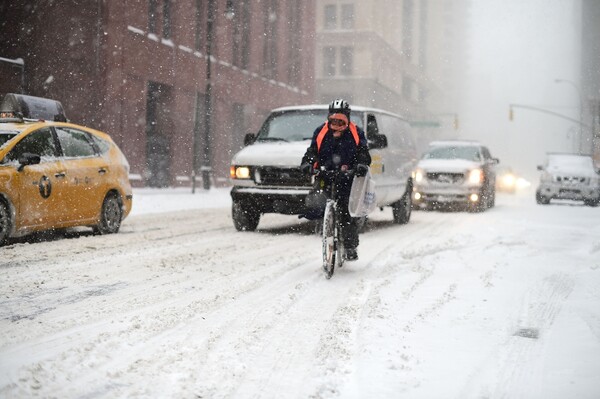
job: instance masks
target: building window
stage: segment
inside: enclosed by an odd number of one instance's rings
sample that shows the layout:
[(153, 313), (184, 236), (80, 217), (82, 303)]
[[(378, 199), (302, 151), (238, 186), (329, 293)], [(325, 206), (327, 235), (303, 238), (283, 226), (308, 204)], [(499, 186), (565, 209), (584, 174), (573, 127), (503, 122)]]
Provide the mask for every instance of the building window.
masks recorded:
[(148, 13), (148, 32), (151, 33), (156, 33), (157, 23), (157, 0), (149, 0)]
[(288, 66), (288, 82), (291, 84), (298, 84), (301, 70), (301, 56), (302, 50), (301, 41), (303, 36), (302, 27), (302, 3), (299, 1), (288, 1), (288, 36), (289, 43), (287, 56)]
[(163, 38), (168, 39), (171, 37), (171, 31), (172, 27), (171, 20), (171, 1), (169, 0), (164, 0), (163, 7), (163, 30), (162, 34)]
[(232, 48), (233, 54), (232, 64), (247, 70), (249, 64), (250, 46), (250, 0), (241, 0), (231, 4), (231, 10), (233, 14), (233, 44)]
[(413, 0), (403, 0), (402, 32), (402, 49), (405, 55), (408, 59), (412, 59), (412, 51), (413, 33), (414, 9)]
[(337, 28), (337, 9), (336, 5), (325, 5), (324, 12), (324, 29), (327, 30), (333, 30)]
[(353, 47), (340, 47), (340, 74), (342, 75), (349, 76), (353, 74)]
[(336, 72), (336, 47), (323, 47), (323, 72), (325, 77), (331, 77), (335, 76)]
[(204, 19), (203, 17), (205, 12), (204, 7), (205, 0), (195, 0), (195, 23), (194, 42), (195, 50), (200, 51), (204, 49)]
[(341, 25), (342, 29), (346, 29), (349, 30), (354, 29), (354, 4), (343, 4), (341, 7)]
[(277, 76), (277, 65), (278, 53), (277, 40), (278, 36), (277, 27), (277, 23), (278, 15), (277, 10), (278, 0), (269, 0), (264, 2), (264, 16), (263, 16), (265, 40), (263, 50), (263, 68), (265, 76), (274, 80)]

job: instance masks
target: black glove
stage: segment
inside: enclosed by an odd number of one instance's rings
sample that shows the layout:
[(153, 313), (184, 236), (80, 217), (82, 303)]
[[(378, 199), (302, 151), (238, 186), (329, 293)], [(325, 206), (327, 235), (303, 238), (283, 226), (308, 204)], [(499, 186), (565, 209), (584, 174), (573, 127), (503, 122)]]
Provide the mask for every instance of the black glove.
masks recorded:
[(366, 175), (369, 169), (370, 168), (366, 165), (362, 164), (357, 164), (355, 170), (355, 175), (359, 177), (362, 177)]
[(309, 163), (302, 163), (300, 167), (301, 172), (304, 174), (309, 175), (312, 173), (313, 169), (311, 164)]

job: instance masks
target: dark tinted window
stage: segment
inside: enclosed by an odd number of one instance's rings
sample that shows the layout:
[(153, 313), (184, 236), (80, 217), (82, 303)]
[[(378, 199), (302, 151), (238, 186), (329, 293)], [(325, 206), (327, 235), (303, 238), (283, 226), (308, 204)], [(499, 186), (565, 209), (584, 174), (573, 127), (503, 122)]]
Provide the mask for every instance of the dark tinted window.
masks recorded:
[(75, 129), (64, 127), (57, 127), (55, 128), (64, 156), (69, 158), (76, 157), (86, 157), (95, 156), (96, 154), (95, 150), (91, 142), (90, 135), (86, 132)]
[(4, 131), (2, 132), (0, 132), (0, 147), (1, 147), (6, 143), (17, 135), (17, 133), (16, 132)]
[(16, 144), (11, 151), (7, 154), (6, 159), (8, 161), (17, 161), (23, 154), (28, 153), (36, 154), (42, 157), (42, 162), (49, 157), (56, 157), (58, 153), (53, 136), (51, 132), (50, 128), (43, 128), (29, 134)]

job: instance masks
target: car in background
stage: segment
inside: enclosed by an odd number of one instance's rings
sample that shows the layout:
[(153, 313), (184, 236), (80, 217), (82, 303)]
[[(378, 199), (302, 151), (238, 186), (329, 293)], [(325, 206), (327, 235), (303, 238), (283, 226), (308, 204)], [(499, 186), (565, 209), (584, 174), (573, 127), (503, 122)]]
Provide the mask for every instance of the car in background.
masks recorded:
[(499, 163), (498, 159), (491, 156), (489, 149), (476, 141), (458, 140), (432, 141), (414, 171), (413, 206), (423, 209), (432, 209), (453, 206), (467, 207), (469, 211), (480, 212), (495, 206), (495, 188), (496, 182), (495, 165)]
[(109, 135), (93, 129), (68, 122), (60, 102), (44, 98), (8, 93), (0, 106), (0, 246), (10, 238), (22, 236), (31, 232), (80, 226), (90, 226), (99, 234), (117, 233), (122, 221), (130, 212), (132, 205), (132, 191), (129, 179), (129, 165), (125, 157)]
[(600, 204), (600, 171), (594, 165), (593, 160), (590, 156), (565, 153), (548, 153), (546, 161), (544, 165), (539, 165), (538, 170), (542, 171), (539, 185), (536, 191), (536, 202), (539, 204), (549, 204), (551, 200), (570, 200), (583, 201), (585, 205), (596, 207)]
[(519, 190), (529, 187), (532, 184), (509, 167), (503, 167), (497, 169), (496, 174), (496, 192), (500, 192), (512, 194), (516, 193)]

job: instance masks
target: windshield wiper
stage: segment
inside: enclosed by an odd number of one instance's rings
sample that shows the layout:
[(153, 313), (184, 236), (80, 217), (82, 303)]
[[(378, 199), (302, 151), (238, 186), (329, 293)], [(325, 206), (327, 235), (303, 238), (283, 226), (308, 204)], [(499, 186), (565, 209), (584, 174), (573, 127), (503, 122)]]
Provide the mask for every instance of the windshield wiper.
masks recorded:
[(286, 142), (289, 141), (285, 139), (280, 137), (260, 137), (256, 140), (259, 141), (282, 141)]

